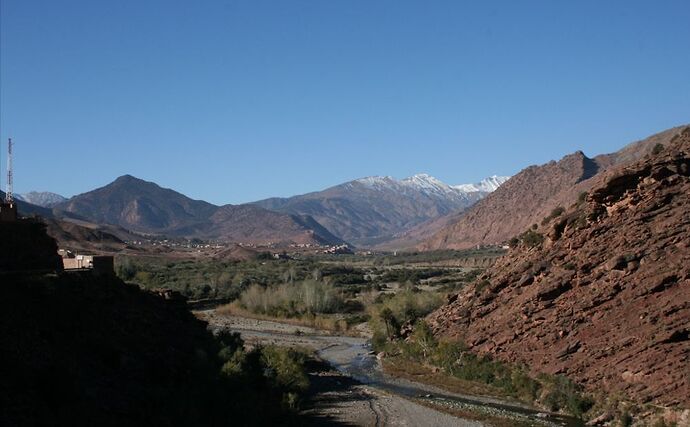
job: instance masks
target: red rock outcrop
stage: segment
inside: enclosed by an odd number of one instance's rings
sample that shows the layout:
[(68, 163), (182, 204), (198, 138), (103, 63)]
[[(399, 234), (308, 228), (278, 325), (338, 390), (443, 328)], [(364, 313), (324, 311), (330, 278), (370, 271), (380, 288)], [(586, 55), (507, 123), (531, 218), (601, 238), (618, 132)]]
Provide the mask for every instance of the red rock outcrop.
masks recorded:
[(544, 236), (543, 243), (530, 248), (523, 241), (473, 285), (449, 299), (449, 303), (430, 316), (428, 320), (437, 334), (462, 339), (474, 350), (508, 362), (523, 363), (535, 372), (562, 374), (594, 391), (621, 392), (636, 401), (690, 407), (690, 126), (679, 132), (661, 153), (648, 156), (632, 165), (612, 169), (598, 177), (587, 197), (532, 232)]

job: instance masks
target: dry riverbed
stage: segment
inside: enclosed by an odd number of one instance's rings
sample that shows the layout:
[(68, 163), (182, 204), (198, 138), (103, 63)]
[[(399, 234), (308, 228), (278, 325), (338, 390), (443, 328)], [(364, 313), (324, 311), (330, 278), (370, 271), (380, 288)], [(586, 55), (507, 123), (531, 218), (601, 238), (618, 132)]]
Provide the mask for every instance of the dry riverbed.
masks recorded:
[(575, 425), (572, 421), (542, 413), (516, 402), (507, 402), (491, 397), (467, 396), (449, 392), (432, 386), (386, 375), (382, 372), (379, 360), (373, 355), (366, 338), (333, 335), (313, 328), (272, 321), (217, 314), (214, 310), (196, 312), (197, 316), (208, 322), (211, 329), (239, 332), (248, 345), (269, 344), (303, 348), (312, 351), (322, 363), (311, 364), (309, 375), (312, 386), (305, 414), (316, 425), (399, 426), (476, 426), (550, 425), (554, 426)]

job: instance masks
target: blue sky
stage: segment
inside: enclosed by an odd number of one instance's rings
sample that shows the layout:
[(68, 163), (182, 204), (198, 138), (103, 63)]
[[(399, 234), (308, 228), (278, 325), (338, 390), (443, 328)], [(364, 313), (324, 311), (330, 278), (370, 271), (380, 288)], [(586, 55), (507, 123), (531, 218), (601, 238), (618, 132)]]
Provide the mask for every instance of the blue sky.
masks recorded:
[(668, 127), (690, 122), (690, 3), (686, 1), (507, 1), (503, 2), (318, 0), (177, 1), (1, 0), (1, 136), (4, 150), (8, 135), (16, 141), (15, 191), (48, 190), (71, 196), (106, 184), (125, 172), (213, 203), (236, 203), (313, 191), (366, 175), (390, 175), (401, 178), (421, 171), (450, 183), (474, 182), (490, 174), (513, 174), (531, 164), (543, 163), (579, 149), (590, 155), (609, 152)]

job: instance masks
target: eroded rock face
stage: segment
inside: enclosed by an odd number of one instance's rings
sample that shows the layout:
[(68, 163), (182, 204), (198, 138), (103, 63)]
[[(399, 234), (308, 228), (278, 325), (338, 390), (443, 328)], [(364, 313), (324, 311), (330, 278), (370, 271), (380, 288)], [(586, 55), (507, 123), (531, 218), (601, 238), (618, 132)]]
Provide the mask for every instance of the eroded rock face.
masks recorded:
[(660, 154), (643, 159), (633, 165), (606, 172), (586, 199), (538, 229), (547, 238), (539, 248), (517, 247), (478, 280), (491, 283), (479, 292), (469, 287), (428, 318), (436, 334), (462, 339), (475, 351), (492, 354), (503, 361), (525, 363), (534, 371), (565, 375), (591, 390), (621, 392), (640, 402), (652, 402), (664, 405), (690, 406), (690, 129), (685, 127)]

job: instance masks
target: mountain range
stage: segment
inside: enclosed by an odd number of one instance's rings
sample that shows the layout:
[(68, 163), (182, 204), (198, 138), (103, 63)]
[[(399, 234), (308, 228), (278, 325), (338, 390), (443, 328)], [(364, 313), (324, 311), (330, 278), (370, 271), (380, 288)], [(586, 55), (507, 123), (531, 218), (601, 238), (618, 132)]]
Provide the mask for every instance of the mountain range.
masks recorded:
[(264, 245), (275, 243), (302, 243), (335, 244), (343, 242), (309, 217), (272, 212), (253, 205), (231, 205), (217, 206), (201, 200), (194, 200), (172, 190), (161, 187), (154, 183), (142, 180), (125, 174), (104, 187), (79, 195), (54, 206), (53, 211), (56, 216), (90, 221), (95, 223), (116, 225), (140, 233), (220, 240)]
[(278, 212), (310, 216), (336, 235), (356, 245), (370, 246), (393, 239), (397, 235), (424, 222), (452, 213), (460, 212), (478, 201), (510, 178), (493, 176), (478, 183), (455, 186), (448, 185), (427, 174), (418, 174), (401, 180), (386, 176), (374, 176), (355, 180), (320, 191), (287, 198), (273, 198), (255, 202), (255, 205)]
[(400, 180), (390, 177), (368, 177), (348, 182), (322, 191), (289, 198), (275, 198), (248, 204), (217, 206), (201, 200), (194, 200), (173, 190), (127, 175), (122, 176), (106, 186), (67, 199), (54, 193), (44, 192), (29, 192), (17, 198), (21, 212), (57, 219), (51, 223), (51, 231), (60, 238), (67, 237), (72, 242), (74, 236), (92, 236), (97, 225), (107, 226), (99, 231), (126, 238), (128, 230), (138, 233), (207, 239), (263, 245), (270, 244), (340, 244), (346, 241), (361, 245), (389, 241), (398, 234), (427, 221), (466, 209), (506, 181), (508, 177), (492, 176), (478, 183), (451, 186), (427, 174), (419, 174)]
[[(637, 161), (658, 147), (664, 147), (682, 128), (676, 127), (631, 144), (616, 152), (591, 158), (579, 151), (543, 165), (527, 167), (512, 178), (493, 176), (474, 184), (448, 185), (427, 174), (419, 174), (403, 179), (381, 176), (361, 178), (319, 191), (286, 198), (272, 198), (246, 204), (218, 206), (125, 174), (104, 187), (60, 201), (60, 196), (52, 193), (26, 193), (18, 203), (21, 212), (96, 224), (116, 226), (139, 233), (219, 240), (238, 243), (267, 244), (338, 244), (346, 242), (362, 247), (389, 249), (415, 248), (419, 250), (462, 249), (482, 245), (502, 244), (536, 224), (556, 208), (566, 208), (591, 189), (596, 177), (610, 169)], [(42, 207), (28, 202), (29, 200), (49, 207)]]

